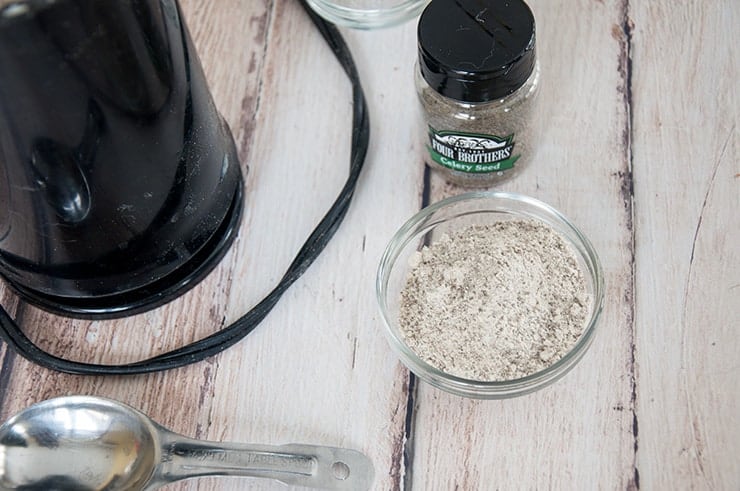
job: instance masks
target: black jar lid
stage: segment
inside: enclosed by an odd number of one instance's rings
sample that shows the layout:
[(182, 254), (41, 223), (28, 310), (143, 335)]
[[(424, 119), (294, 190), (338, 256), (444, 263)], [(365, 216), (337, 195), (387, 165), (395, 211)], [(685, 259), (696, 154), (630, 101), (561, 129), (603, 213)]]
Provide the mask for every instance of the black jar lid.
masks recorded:
[(422, 13), (418, 26), (419, 63), (422, 75), (429, 85), (443, 96), (466, 102), (486, 102), (507, 96), (523, 85), (532, 73), (535, 65), (535, 21), (531, 9), (521, 0), (433, 0)]

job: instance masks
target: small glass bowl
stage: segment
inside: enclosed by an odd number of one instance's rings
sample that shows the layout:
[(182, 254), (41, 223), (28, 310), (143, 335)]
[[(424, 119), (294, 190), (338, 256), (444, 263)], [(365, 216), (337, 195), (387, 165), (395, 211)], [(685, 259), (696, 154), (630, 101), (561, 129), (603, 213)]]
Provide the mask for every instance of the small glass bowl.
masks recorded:
[[(434, 386), (451, 393), (472, 398), (493, 399), (507, 398), (526, 394), (551, 384), (564, 375), (582, 358), (593, 339), (604, 298), (604, 280), (601, 264), (591, 243), (569, 220), (551, 206), (527, 196), (500, 192), (472, 192), (445, 199), (422, 210), (407, 221), (391, 239), (381, 259), (376, 278), (376, 293), (389, 342), (401, 360), (416, 376)], [(473, 225), (489, 224), (511, 219), (528, 219), (541, 222), (558, 232), (573, 249), (586, 280), (587, 291), (592, 300), (586, 326), (581, 336), (564, 356), (543, 370), (522, 378), (502, 381), (478, 381), (454, 376), (432, 366), (419, 357), (405, 342), (398, 325), (400, 293), (404, 287), (410, 267), (409, 262), (410, 255), (444, 235), (449, 235)]]
[(370, 29), (388, 27), (399, 24), (419, 15), (429, 0), (306, 0), (313, 10), (330, 22), (347, 27), (361, 29)]

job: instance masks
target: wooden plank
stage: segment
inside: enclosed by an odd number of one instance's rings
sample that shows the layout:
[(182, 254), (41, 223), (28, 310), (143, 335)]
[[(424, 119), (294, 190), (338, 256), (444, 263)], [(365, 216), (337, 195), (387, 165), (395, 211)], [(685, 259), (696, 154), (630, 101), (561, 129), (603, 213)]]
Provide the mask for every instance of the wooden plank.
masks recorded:
[(675, 3), (670, 1), (634, 2), (632, 17), (634, 21), (634, 136), (637, 289), (636, 308), (639, 437), (638, 462), (641, 483), (645, 489), (740, 489), (740, 424), (740, 392), (738, 355), (740, 343), (737, 333), (740, 320), (740, 155), (737, 46), (739, 41), (740, 3), (733, 1)]
[[(6, 400), (8, 398), (11, 370), (17, 356), (15, 352), (9, 349), (4, 342), (0, 344), (0, 421), (4, 420), (8, 414), (4, 409)], [(0, 301), (4, 309), (12, 316), (14, 315), (19, 301), (17, 297), (11, 293), (9, 288), (0, 280)]]
[[(280, 443), (299, 441), (351, 447), (366, 452), (374, 461), (378, 476), (373, 489), (398, 488), (405, 411), (407, 374), (388, 348), (382, 334), (373, 291), (375, 270), (386, 242), (405, 217), (419, 208), (422, 170), (414, 164), (416, 148), (408, 121), (414, 116), (413, 85), (408, 75), (413, 51), (394, 49), (400, 45), (414, 47), (412, 28), (370, 33), (345, 31), (361, 71), (371, 111), (372, 142), (362, 180), (349, 213), (325, 252), (294, 286), (250, 338), (219, 357), (215, 386), (230, 389), (213, 395), (218, 401), (212, 414), (209, 437)], [(273, 18), (255, 136), (256, 145), (251, 159), (249, 227), (235, 247), (241, 262), (236, 264), (230, 298), (232, 312), (259, 299), (278, 279), (313, 226), (327, 210), (346, 177), (350, 147), (351, 95), (349, 83), (328, 49), (295, 1), (276, 4), (280, 15)], [(244, 483), (221, 481), (200, 485), (197, 489), (243, 489)], [(259, 483), (255, 489), (282, 489), (270, 483)]]
[[(413, 430), (413, 458), (408, 469), (413, 489), (565, 489), (575, 487), (621, 489), (635, 486), (632, 387), (632, 258), (631, 203), (629, 192), (628, 123), (625, 96), (626, 41), (622, 28), (626, 6), (618, 2), (578, 2), (567, 7), (552, 2), (531, 1), (538, 25), (538, 49), (543, 72), (541, 113), (545, 128), (538, 154), (527, 172), (499, 188), (531, 195), (555, 206), (582, 228), (599, 253), (606, 273), (606, 303), (596, 341), (579, 365), (557, 384), (528, 396), (502, 401), (475, 401), (452, 396), (421, 383), (418, 387)], [(435, 176), (432, 180), (431, 201), (463, 191), (445, 184)]]

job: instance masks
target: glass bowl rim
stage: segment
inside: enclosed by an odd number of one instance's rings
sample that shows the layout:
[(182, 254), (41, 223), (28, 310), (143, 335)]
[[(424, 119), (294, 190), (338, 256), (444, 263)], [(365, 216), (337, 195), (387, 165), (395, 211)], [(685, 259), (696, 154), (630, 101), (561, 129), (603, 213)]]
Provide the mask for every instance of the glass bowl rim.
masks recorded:
[[(404, 364), (417, 376), (440, 389), (459, 395), (480, 398), (502, 398), (526, 394), (550, 384), (569, 372), (585, 353), (593, 340), (604, 303), (604, 276), (600, 259), (589, 239), (566, 217), (554, 207), (535, 198), (522, 194), (497, 191), (475, 191), (448, 197), (425, 207), (410, 218), (401, 226), (388, 243), (381, 257), (376, 276), (376, 295), (387, 337)], [(534, 219), (550, 227), (555, 228), (543, 216), (550, 216), (571, 233), (576, 240), (556, 229), (555, 230), (574, 250), (586, 267), (583, 273), (589, 277), (593, 286), (593, 296), (589, 320), (580, 337), (560, 359), (541, 370), (524, 377), (506, 380), (484, 381), (465, 378), (447, 373), (427, 363), (406, 344), (390, 317), (387, 301), (387, 284), (398, 257), (411, 241), (425, 233), (440, 222), (429, 222), (436, 212), (459, 203), (492, 200), (524, 204), (536, 210), (536, 214), (526, 214), (519, 210), (514, 210), (492, 205), (489, 209), (475, 210), (467, 214), (486, 212), (502, 212), (516, 217)], [(456, 215), (442, 221), (460, 217)]]
[(401, 24), (419, 15), (426, 6), (430, 0), (405, 0), (391, 7), (368, 9), (356, 8), (338, 5), (330, 0), (308, 0), (309, 6), (318, 14), (325, 19), (338, 25), (350, 28), (364, 30), (388, 28)]

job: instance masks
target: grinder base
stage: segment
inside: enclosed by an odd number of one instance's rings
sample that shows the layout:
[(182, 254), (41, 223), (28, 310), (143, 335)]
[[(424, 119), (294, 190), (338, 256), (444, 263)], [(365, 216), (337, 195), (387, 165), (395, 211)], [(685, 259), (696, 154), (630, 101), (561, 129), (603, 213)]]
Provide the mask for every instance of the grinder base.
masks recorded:
[(55, 314), (86, 319), (109, 319), (129, 316), (156, 308), (177, 298), (196, 285), (210, 273), (224, 256), (236, 237), (243, 209), (244, 185), (241, 171), (239, 171), (238, 182), (231, 205), (220, 226), (208, 242), (186, 263), (169, 274), (143, 287), (117, 294), (90, 298), (78, 297), (67, 297), (51, 295), (18, 285), (6, 278), (6, 283), (24, 300), (42, 309)]

